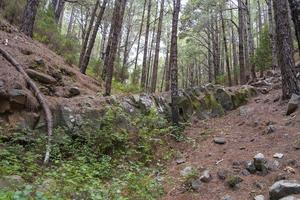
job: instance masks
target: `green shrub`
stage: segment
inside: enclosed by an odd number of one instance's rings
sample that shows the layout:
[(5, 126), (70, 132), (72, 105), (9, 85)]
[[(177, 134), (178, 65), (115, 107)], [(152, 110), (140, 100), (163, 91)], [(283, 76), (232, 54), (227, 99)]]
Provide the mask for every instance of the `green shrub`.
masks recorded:
[(47, 46), (58, 54), (64, 57), (66, 62), (69, 64), (76, 64), (78, 63), (79, 51), (80, 46), (77, 39), (69, 37), (62, 35), (60, 31), (56, 22), (55, 21), (53, 11), (50, 9), (40, 9), (38, 13), (37, 19), (35, 24), (34, 35), (34, 39), (38, 40), (38, 41), (47, 45)]

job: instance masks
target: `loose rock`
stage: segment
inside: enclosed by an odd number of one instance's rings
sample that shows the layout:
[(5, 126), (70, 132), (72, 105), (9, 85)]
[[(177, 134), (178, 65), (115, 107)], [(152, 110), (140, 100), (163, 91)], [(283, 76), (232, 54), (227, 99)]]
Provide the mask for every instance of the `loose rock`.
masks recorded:
[(300, 194), (300, 182), (296, 180), (282, 180), (275, 183), (271, 186), (269, 190), (270, 200), (277, 200), (283, 197), (284, 197), (295, 194)]
[(275, 158), (282, 159), (284, 156), (284, 154), (280, 153), (276, 153), (272, 156)]
[(263, 195), (257, 195), (259, 196), (255, 196), (254, 199), (255, 200), (264, 200), (265, 199)]
[(289, 101), (287, 111), (287, 113), (285, 114), (289, 115), (295, 112), (298, 108), (298, 106), (300, 102), (300, 95), (295, 94), (294, 93)]
[(266, 165), (267, 161), (262, 153), (258, 153), (258, 154), (254, 156), (254, 165), (256, 169), (256, 170), (261, 171), (263, 171), (267, 169)]
[(226, 142), (225, 138), (220, 137), (216, 137), (215, 139), (214, 137), (214, 143), (222, 145), (227, 143)]
[(211, 181), (212, 177), (209, 170), (205, 170), (200, 177), (200, 180), (203, 182), (207, 183)]

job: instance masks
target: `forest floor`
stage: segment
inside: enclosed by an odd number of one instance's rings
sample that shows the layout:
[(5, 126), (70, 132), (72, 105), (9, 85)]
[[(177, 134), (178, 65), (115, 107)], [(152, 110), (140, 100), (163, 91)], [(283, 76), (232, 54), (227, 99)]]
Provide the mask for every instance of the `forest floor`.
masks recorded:
[[(236, 110), (229, 113), (223, 117), (202, 121), (194, 120), (191, 126), (186, 129), (185, 133), (189, 139), (190, 143), (178, 143), (176, 149), (179, 151), (183, 158), (181, 162), (186, 161), (182, 164), (178, 164), (175, 160), (167, 167), (167, 173), (164, 187), (167, 194), (162, 198), (165, 200), (219, 200), (228, 195), (237, 200), (252, 199), (257, 195), (263, 195), (267, 198), (269, 188), (277, 179), (293, 179), (300, 180), (300, 111), (290, 116), (285, 115), (287, 106), (287, 102), (282, 102), (280, 99), (281, 90), (274, 90), (266, 95), (260, 95), (253, 99), (246, 105)], [(269, 160), (277, 160), (280, 164), (278, 169), (270, 172), (264, 176), (257, 174), (249, 174), (245, 173), (244, 163), (253, 160), (253, 156), (261, 152)], [(213, 179), (208, 183), (202, 183), (197, 191), (187, 190), (184, 186), (185, 178), (180, 175), (182, 170), (189, 166), (194, 168), (199, 171), (206, 169), (210, 170)], [(226, 182), (218, 177), (218, 173), (223, 175), (226, 171), (234, 174), (238, 176), (243, 180), (235, 189), (231, 189)], [(226, 144), (222, 145), (213, 143), (214, 137), (222, 137), (226, 139)], [(275, 153), (281, 153), (285, 156), (281, 159), (272, 158)]]

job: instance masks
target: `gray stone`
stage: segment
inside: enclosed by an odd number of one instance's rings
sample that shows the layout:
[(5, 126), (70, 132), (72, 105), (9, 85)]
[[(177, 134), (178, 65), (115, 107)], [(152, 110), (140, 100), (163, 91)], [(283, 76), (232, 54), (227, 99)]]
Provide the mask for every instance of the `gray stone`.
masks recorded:
[(220, 88), (216, 90), (215, 95), (216, 100), (219, 102), (224, 109), (230, 111), (228, 110), (232, 110), (234, 109), (234, 105), (230, 94), (229, 93), (224, 90), (226, 89)]
[(269, 134), (276, 132), (277, 129), (276, 128), (274, 125), (268, 125), (267, 130), (266, 128), (266, 133)]
[(280, 153), (276, 153), (272, 156), (275, 158), (282, 159), (284, 156), (284, 154)]
[(224, 180), (232, 173), (228, 170), (221, 170), (217, 172), (218, 177), (220, 180)]
[(214, 143), (222, 145), (227, 143), (226, 142), (225, 138), (221, 137), (215, 137), (214, 139)]
[(185, 163), (186, 161), (186, 159), (182, 157), (180, 157), (175, 160), (175, 161), (178, 165), (181, 164)]
[(225, 195), (225, 196), (220, 199), (222, 200), (236, 200), (234, 198), (229, 195)]
[(180, 173), (182, 176), (186, 177), (192, 174), (194, 170), (193, 168), (194, 167), (189, 166), (185, 167), (182, 171), (181, 169)]
[(267, 162), (267, 166), (266, 164), (268, 170), (273, 171), (277, 171), (279, 169), (280, 163), (276, 160), (270, 161), (272, 160), (268, 160)]
[(5, 82), (2, 80), (0, 80), (0, 88), (4, 86)]
[(203, 182), (207, 183), (211, 181), (212, 179), (212, 177), (209, 170), (205, 170), (205, 172), (204, 170), (201, 176), (200, 175), (200, 180)]
[(9, 97), (11, 102), (21, 105), (25, 105), (27, 100), (27, 93), (26, 95), (25, 91), (17, 89), (13, 89), (9, 91)]
[(197, 180), (193, 180), (191, 183), (191, 187), (193, 190), (198, 191), (200, 188), (202, 184), (203, 183), (199, 180), (201, 179), (196, 179)]
[(284, 197), (295, 194), (300, 194), (300, 182), (296, 180), (282, 180), (275, 183), (271, 186), (269, 190), (270, 200), (277, 200), (283, 197)]
[(250, 161), (246, 163), (245, 166), (248, 171), (252, 174), (254, 174), (256, 172), (256, 168), (253, 161)]
[(241, 171), (241, 175), (246, 176), (248, 176), (252, 174), (247, 170), (245, 169)]
[(292, 196), (288, 196), (286, 197), (279, 199), (281, 200), (300, 200), (300, 198)]
[(287, 113), (285, 114), (289, 115), (295, 112), (298, 108), (300, 101), (300, 95), (295, 94), (294, 93), (288, 103)]
[(69, 90), (70, 94), (69, 97), (72, 97), (80, 95), (81, 92), (80, 91), (78, 87), (71, 87)]
[(262, 195), (257, 195), (259, 196), (255, 196), (254, 199), (255, 200), (265, 200), (264, 196)]
[(30, 78), (31, 78), (38, 81), (38, 82), (47, 84), (51, 84), (56, 83), (56, 79), (51, 76), (48, 75), (41, 72), (37, 72), (37, 71), (31, 69), (27, 69), (26, 72)]
[(267, 169), (267, 165), (266, 167), (267, 161), (262, 153), (258, 153), (258, 154), (254, 156), (254, 165), (256, 169), (256, 170), (261, 171), (265, 171), (263, 170)]

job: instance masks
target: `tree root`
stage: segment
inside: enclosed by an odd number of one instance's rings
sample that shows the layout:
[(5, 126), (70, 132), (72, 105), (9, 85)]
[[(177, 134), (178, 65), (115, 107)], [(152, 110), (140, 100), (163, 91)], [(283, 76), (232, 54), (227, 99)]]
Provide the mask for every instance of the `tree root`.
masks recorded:
[(27, 74), (21, 65), (5, 50), (1, 47), (0, 48), (0, 54), (2, 54), (4, 58), (8, 61), (21, 73), (34, 94), (41, 105), (45, 114), (45, 119), (47, 126), (48, 139), (47, 142), (45, 155), (44, 160), (44, 164), (46, 164), (49, 162), (51, 149), (51, 145), (53, 128), (53, 119), (52, 114), (47, 101), (44, 96), (34, 82)]

